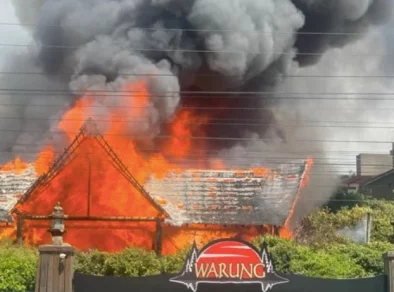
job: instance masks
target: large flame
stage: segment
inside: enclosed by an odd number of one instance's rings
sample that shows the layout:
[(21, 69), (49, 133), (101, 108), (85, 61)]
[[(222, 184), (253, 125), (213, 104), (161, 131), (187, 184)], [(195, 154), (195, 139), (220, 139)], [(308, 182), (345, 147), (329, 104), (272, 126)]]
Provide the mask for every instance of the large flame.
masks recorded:
[[(121, 175), (119, 170), (104, 149), (97, 142), (94, 137), (86, 138), (74, 151), (76, 155), (49, 183), (36, 189), (25, 202), (16, 207), (23, 214), (50, 215), (56, 202), (60, 201), (66, 214), (76, 216), (158, 217), (160, 212), (141, 193), (134, 189), (127, 178)], [(108, 122), (102, 125), (104, 129), (101, 133), (129, 171), (142, 186), (146, 182), (150, 174), (161, 179), (171, 170), (181, 171), (181, 167), (175, 162), (188, 156), (193, 149), (199, 149), (201, 162), (195, 163), (194, 167), (206, 166), (207, 157), (204, 157), (204, 144), (201, 140), (195, 141), (190, 137), (205, 135), (202, 126), (209, 118), (187, 110), (179, 111), (172, 121), (169, 128), (170, 137), (160, 146), (163, 151), (148, 154), (140, 151), (134, 136), (130, 132), (129, 125), (124, 121), (131, 117), (135, 120), (146, 118), (147, 112), (151, 99), (146, 83), (140, 81), (126, 86), (123, 90), (129, 92), (129, 96), (116, 98), (125, 107), (115, 107), (111, 109)], [(156, 233), (156, 222), (82, 221), (67, 221), (67, 230), (65, 240), (79, 249), (97, 248), (109, 251), (117, 251), (129, 245), (135, 245), (152, 249)], [(212, 226), (192, 226), (174, 227), (165, 225), (163, 231), (162, 250), (164, 254), (174, 253), (185, 247), (193, 240), (202, 243), (220, 237), (239, 237), (248, 240), (260, 234), (274, 233), (273, 227), (267, 226), (244, 227)], [(76, 102), (74, 106), (64, 114), (58, 125), (59, 130), (64, 131), (71, 143), (87, 119), (92, 118), (100, 122), (103, 118), (88, 110), (94, 103), (97, 96), (86, 94)], [(25, 242), (42, 245), (50, 240), (47, 230), (49, 222), (43, 221), (25, 220), (24, 231)], [(50, 145), (45, 145), (34, 164), (37, 174), (40, 175), (48, 171), (55, 158), (54, 148)], [(19, 172), (28, 165), (19, 159), (0, 167), (4, 170), (13, 169)], [(208, 162), (210, 168), (225, 168), (225, 162), (219, 159), (213, 159)], [(253, 168), (254, 173), (259, 176), (267, 175), (269, 170), (265, 168)], [(292, 212), (286, 222), (285, 228), (281, 232), (282, 236), (292, 236), (286, 224), (291, 218), (295, 205), (293, 205)], [(312, 165), (310, 159), (307, 166)], [(307, 181), (304, 177), (303, 184)]]
[(7, 163), (3, 165), (0, 165), (0, 171), (6, 171), (4, 172), (10, 171), (14, 172), (17, 174), (19, 174), (28, 168), (28, 163), (24, 162), (20, 157), (16, 157), (14, 160)]
[(281, 237), (286, 238), (294, 238), (294, 233), (290, 225), (292, 223), (295, 212), (295, 210), (300, 199), (302, 192), (303, 189), (308, 185), (310, 177), (311, 168), (313, 164), (313, 160), (312, 158), (308, 158), (306, 163), (306, 167), (303, 178), (302, 177), (300, 188), (298, 193), (297, 194), (285, 223), (285, 224), (281, 229), (279, 233)]

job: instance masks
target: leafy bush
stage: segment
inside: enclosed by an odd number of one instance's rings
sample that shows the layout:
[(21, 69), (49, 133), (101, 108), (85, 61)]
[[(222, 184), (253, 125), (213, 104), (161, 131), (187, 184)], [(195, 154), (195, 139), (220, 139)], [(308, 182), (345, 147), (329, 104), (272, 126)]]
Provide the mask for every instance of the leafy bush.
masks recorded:
[(394, 202), (379, 200), (368, 200), (363, 202), (363, 206), (357, 206), (351, 209), (347, 207), (341, 209), (334, 213), (327, 208), (319, 209), (314, 212), (303, 220), (302, 225), (298, 234), (297, 237), (298, 242), (305, 244), (314, 244), (314, 245), (338, 243), (339, 242), (344, 244), (349, 242), (337, 234), (338, 230), (346, 226), (350, 226), (354, 225), (361, 220), (370, 212), (372, 219), (371, 241), (373, 242), (377, 241), (388, 242), (392, 239), (393, 230), (392, 229), (391, 222), (394, 218)]
[(36, 250), (24, 247), (14, 246), (10, 241), (2, 241), (0, 251), (0, 291), (30, 291), (34, 290), (34, 285), (38, 258), (38, 254)]
[(335, 213), (339, 211), (344, 208), (352, 208), (358, 206), (362, 207), (365, 203), (365, 198), (363, 194), (357, 193), (349, 193), (346, 191), (340, 191), (334, 195), (326, 205), (326, 206), (331, 212)]
[(315, 252), (311, 250), (306, 250), (301, 256), (291, 261), (290, 266), (290, 272), (294, 274), (299, 274), (312, 277), (331, 278), (352, 278), (365, 277), (367, 274), (360, 265), (356, 264), (352, 258), (348, 256), (344, 256), (343, 254), (332, 254), (322, 251)]
[(162, 271), (163, 273), (172, 274), (177, 273), (182, 270), (182, 269), (184, 265), (188, 254), (191, 248), (192, 247), (186, 247), (176, 255), (163, 256), (161, 259), (162, 267)]
[(384, 273), (384, 263), (382, 257), (383, 254), (391, 250), (392, 250), (392, 244), (385, 242), (376, 242), (369, 245), (350, 244), (342, 245), (344, 244), (335, 245), (330, 247), (326, 250), (328, 254), (337, 255), (345, 255), (350, 258), (358, 265), (364, 270), (367, 276), (372, 276)]
[(110, 254), (109, 254), (95, 250), (92, 250), (88, 252), (82, 252), (76, 253), (75, 259), (74, 266), (75, 271), (82, 273), (88, 274), (90, 275), (101, 276), (105, 275), (105, 263)]
[(309, 276), (327, 278), (349, 278), (371, 276), (384, 273), (384, 265), (382, 255), (393, 248), (389, 242), (376, 242), (369, 245), (365, 245), (350, 243), (345, 244), (339, 243), (328, 245), (311, 245), (307, 246), (298, 244), (294, 241), (275, 237), (258, 237), (253, 242), (257, 247), (265, 240), (272, 255), (274, 265), (277, 271), (285, 273), (298, 274)]
[(393, 229), (391, 223), (394, 218), (394, 201), (374, 200), (367, 201), (365, 206), (368, 207), (372, 216), (372, 224), (371, 241), (390, 241), (393, 233)]
[(297, 245), (294, 241), (287, 239), (281, 239), (277, 237), (265, 237), (261, 236), (256, 238), (253, 243), (256, 247), (260, 247), (264, 240), (267, 243), (268, 249), (272, 257), (274, 266), (277, 271), (284, 273), (291, 273), (291, 262), (302, 257), (304, 253), (309, 249), (305, 246)]
[[(391, 221), (394, 217), (394, 202), (371, 200), (351, 208), (347, 207), (337, 210), (335, 214), (328, 208), (319, 209), (304, 220), (296, 241), (271, 237), (258, 237), (252, 242), (258, 247), (264, 240), (268, 245), (276, 270), (280, 272), (327, 278), (349, 278), (371, 276), (383, 273), (383, 265), (382, 254), (392, 249), (389, 241), (392, 233)], [(131, 277), (179, 272), (183, 267), (189, 248), (185, 249), (176, 255), (158, 257), (152, 252), (137, 248), (130, 248), (118, 253), (107, 253), (94, 250), (87, 252), (76, 252), (75, 270), (82, 273), (93, 275), (127, 276)], [(17, 246), (8, 241), (0, 241), (0, 291), (23, 291), (34, 290), (34, 283), (38, 257), (37, 249)], [(371, 244), (365, 245), (352, 243), (337, 235), (337, 230), (356, 223), (368, 213), (372, 214), (372, 229)]]
[(119, 253), (115, 253), (108, 256), (105, 262), (104, 267), (105, 274), (111, 276), (127, 276), (131, 277), (161, 274), (161, 264), (159, 260), (154, 252), (150, 252), (142, 249), (136, 248), (129, 248)]

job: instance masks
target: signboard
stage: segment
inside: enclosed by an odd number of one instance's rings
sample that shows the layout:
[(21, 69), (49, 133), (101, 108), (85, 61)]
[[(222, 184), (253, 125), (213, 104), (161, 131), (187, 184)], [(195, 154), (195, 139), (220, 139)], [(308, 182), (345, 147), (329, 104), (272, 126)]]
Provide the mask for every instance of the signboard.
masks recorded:
[(200, 283), (215, 284), (260, 284), (263, 292), (265, 292), (270, 289), (275, 285), (287, 283), (288, 279), (278, 276), (275, 272), (266, 244), (263, 244), (260, 251), (250, 244), (241, 240), (229, 239), (222, 239), (211, 242), (205, 246), (199, 251), (194, 243), (191, 251), (187, 259), (181, 274), (170, 279), (170, 281), (185, 285), (194, 292), (196, 292)]

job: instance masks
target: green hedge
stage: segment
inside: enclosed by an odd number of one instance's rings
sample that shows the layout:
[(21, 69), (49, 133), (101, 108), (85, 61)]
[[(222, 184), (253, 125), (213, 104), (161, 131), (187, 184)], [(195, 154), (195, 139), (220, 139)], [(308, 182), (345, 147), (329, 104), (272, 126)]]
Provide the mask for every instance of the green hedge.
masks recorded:
[(384, 264), (382, 256), (385, 252), (392, 250), (392, 245), (387, 242), (376, 242), (369, 245), (364, 245), (349, 243), (344, 244), (340, 243), (327, 246), (317, 245), (313, 246), (297, 245), (294, 241), (270, 237), (263, 238), (258, 238), (253, 242), (258, 247), (264, 239), (268, 243), (269, 250), (272, 256), (276, 270), (284, 273), (299, 274), (312, 277), (331, 278), (354, 278), (378, 275), (384, 273)]
[[(371, 276), (383, 273), (383, 265), (382, 254), (393, 248), (389, 241), (392, 231), (390, 224), (394, 214), (394, 204), (390, 202), (378, 201), (365, 201), (362, 206), (357, 206), (351, 209), (345, 208), (333, 213), (326, 209), (319, 210), (307, 217), (304, 221), (298, 237), (298, 245), (295, 241), (269, 237), (260, 237), (253, 241), (257, 247), (265, 240), (268, 244), (277, 271), (314, 277), (337, 278), (350, 278)], [(138, 248), (129, 248), (119, 253), (109, 253), (94, 251), (76, 254), (75, 270), (79, 272), (94, 275), (127, 276), (141, 276), (165, 273), (176, 273), (182, 269), (188, 249), (176, 255), (157, 258), (155, 254)], [(0, 245), (0, 291), (34, 291), (34, 281), (38, 256), (36, 249), (15, 246), (4, 240)], [(363, 245), (351, 243), (336, 235), (336, 229), (353, 224), (362, 218), (368, 211), (373, 217), (372, 243), (368, 245)]]
[(130, 248), (118, 253), (107, 253), (95, 251), (92, 251), (88, 253), (78, 253), (76, 256), (76, 263), (75, 270), (82, 273), (101, 276), (127, 276), (131, 277), (153, 275), (163, 273), (171, 273), (178, 272), (182, 267), (184, 259), (180, 256), (170, 256), (158, 258), (154, 252), (150, 252), (143, 249), (135, 248)]
[[(258, 247), (264, 239), (268, 244), (277, 271), (314, 277), (333, 278), (353, 278), (377, 275), (383, 273), (383, 265), (382, 254), (391, 249), (391, 245), (387, 243), (374, 243), (370, 245), (346, 244), (337, 244), (326, 247), (297, 245), (294, 241), (271, 237), (261, 238), (255, 239), (254, 244)], [(94, 251), (76, 254), (75, 270), (79, 272), (92, 275), (123, 276), (143, 276), (164, 273), (178, 273), (182, 268), (187, 254), (186, 250), (178, 255), (168, 256), (159, 258), (152, 252), (137, 248), (129, 248), (119, 253), (109, 253)], [(9, 244), (3, 244), (0, 249), (0, 291), (34, 291), (34, 280), (38, 256), (35, 249), (16, 247)]]
[(345, 207), (335, 212), (331, 212), (329, 208), (319, 209), (304, 219), (300, 230), (297, 236), (297, 241), (304, 244), (311, 245), (326, 245), (338, 243), (346, 243), (346, 240), (337, 235), (338, 230), (346, 226), (350, 226), (355, 224), (360, 220), (368, 213), (370, 213), (372, 217), (372, 224), (371, 241), (375, 242), (379, 241), (384, 242), (389, 242), (392, 238), (393, 230), (390, 222), (394, 220), (394, 202), (381, 200), (368, 200), (352, 208)]

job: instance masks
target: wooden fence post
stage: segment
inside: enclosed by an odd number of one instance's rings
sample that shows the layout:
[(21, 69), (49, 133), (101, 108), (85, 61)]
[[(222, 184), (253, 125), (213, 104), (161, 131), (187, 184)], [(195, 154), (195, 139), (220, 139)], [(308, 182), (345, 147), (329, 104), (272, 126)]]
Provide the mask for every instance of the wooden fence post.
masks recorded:
[(65, 231), (64, 224), (64, 219), (65, 217), (59, 203), (58, 203), (53, 212), (51, 217), (52, 219), (50, 231), (52, 235), (52, 244), (39, 246), (39, 260), (36, 278), (35, 288), (35, 292), (73, 292), (73, 261), (74, 251), (73, 247), (66, 243), (63, 243), (63, 235)]
[[(387, 292), (394, 292), (394, 251), (389, 251), (383, 255), (384, 261), (384, 267), (385, 273), (387, 276)], [(393, 222), (391, 224), (394, 228), (394, 222)]]
[(22, 245), (23, 243), (23, 230), (24, 222), (23, 215), (19, 214), (17, 216), (17, 233), (16, 231), (17, 237), (17, 244)]
[(385, 273), (387, 276), (387, 292), (394, 292), (394, 251), (391, 251), (384, 254), (384, 263)]

